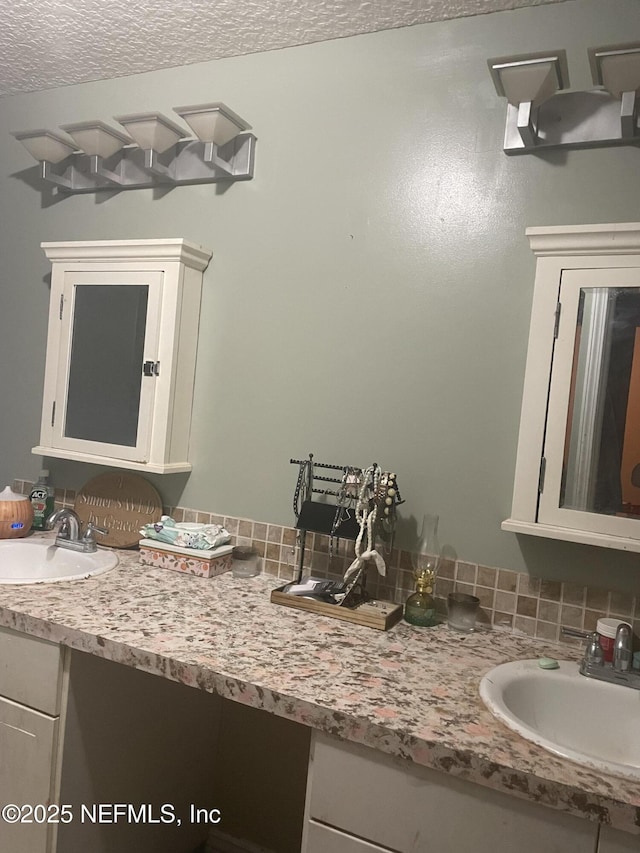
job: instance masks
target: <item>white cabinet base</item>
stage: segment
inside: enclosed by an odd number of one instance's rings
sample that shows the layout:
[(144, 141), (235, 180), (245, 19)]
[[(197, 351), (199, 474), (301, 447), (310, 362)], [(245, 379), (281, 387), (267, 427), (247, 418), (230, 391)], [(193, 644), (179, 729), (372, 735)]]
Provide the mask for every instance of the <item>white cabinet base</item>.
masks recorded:
[(48, 825), (41, 810), (51, 802), (59, 720), (6, 699), (0, 697), (0, 805), (12, 804), (18, 807), (39, 805), (41, 809), (36, 814), (23, 809), (22, 815), (27, 822), (10, 823), (0, 819), (0, 850), (12, 853), (47, 853), (52, 849), (53, 825)]
[(608, 826), (602, 826), (600, 831), (599, 844), (597, 849), (597, 853), (637, 853), (640, 849), (640, 835), (634, 834), (634, 835), (614, 829)]
[[(0, 690), (9, 695), (0, 697), (0, 805), (39, 806), (30, 823), (9, 823), (0, 819), (0, 853), (190, 853), (207, 840), (210, 825), (194, 819), (190, 808), (210, 810), (216, 807), (214, 790), (221, 698), (141, 671), (6, 629), (0, 629)], [(60, 814), (42, 810), (60, 805)], [(125, 815), (112, 809), (132, 807)], [(43, 817), (58, 818), (58, 823), (43, 821)], [(176, 820), (161, 820), (173, 814)]]
[(193, 469), (189, 462), (167, 464), (163, 463), (141, 462), (111, 458), (106, 459), (100, 456), (38, 445), (32, 448), (31, 453), (52, 458), (58, 458), (108, 466), (115, 468), (122, 468), (134, 471), (145, 471), (149, 473), (161, 474), (189, 472)]
[[(213, 789), (216, 772), (215, 755), (219, 733), (220, 697), (80, 652), (71, 652), (69, 695), (63, 746), (60, 793), (60, 803), (71, 804), (75, 820), (58, 828), (57, 853), (187, 853), (206, 841), (210, 827), (205, 823), (191, 822), (190, 806), (210, 810), (216, 806)], [(82, 807), (101, 803), (130, 805), (145, 818), (139, 823), (126, 815), (115, 820), (108, 808), (105, 821), (82, 820)], [(178, 820), (169, 823), (161, 820), (163, 804), (169, 807)]]
[(306, 853), (389, 853), (386, 849), (370, 843), (366, 841), (314, 821), (309, 821), (306, 836)]
[[(598, 831), (598, 824), (572, 816), (433, 770), (395, 759), (368, 748), (335, 740), (317, 732), (313, 735), (307, 796), (305, 833), (302, 853), (320, 853), (319, 824), (341, 832), (337, 836), (327, 832), (327, 853), (353, 853), (382, 849), (399, 853), (514, 853), (515, 848), (520, 853), (594, 853)], [(364, 841), (373, 846), (362, 846)]]

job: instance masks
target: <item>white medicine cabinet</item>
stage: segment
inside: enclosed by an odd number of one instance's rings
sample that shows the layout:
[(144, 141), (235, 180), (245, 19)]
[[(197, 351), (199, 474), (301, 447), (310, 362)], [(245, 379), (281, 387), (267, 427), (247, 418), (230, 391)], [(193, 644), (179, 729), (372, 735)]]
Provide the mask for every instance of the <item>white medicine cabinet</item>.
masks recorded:
[(537, 261), (511, 517), (502, 523), (503, 530), (640, 552), (640, 223), (529, 228), (526, 232)]
[(77, 460), (154, 473), (190, 472), (188, 453), (203, 273), (211, 257), (211, 251), (181, 239), (150, 240), (50, 242), (40, 244), (52, 265), (50, 305), (40, 443), (32, 452), (45, 456)]

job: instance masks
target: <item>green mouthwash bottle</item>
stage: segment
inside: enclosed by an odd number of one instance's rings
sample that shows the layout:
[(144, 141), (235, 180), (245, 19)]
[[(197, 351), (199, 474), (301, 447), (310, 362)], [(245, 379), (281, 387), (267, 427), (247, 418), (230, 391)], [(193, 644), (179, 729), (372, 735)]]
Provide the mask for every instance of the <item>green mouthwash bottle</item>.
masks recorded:
[(46, 530), (46, 520), (54, 510), (54, 490), (53, 486), (49, 484), (49, 471), (45, 469), (40, 471), (38, 480), (30, 492), (30, 499), (34, 512), (34, 516), (32, 526), (32, 530)]

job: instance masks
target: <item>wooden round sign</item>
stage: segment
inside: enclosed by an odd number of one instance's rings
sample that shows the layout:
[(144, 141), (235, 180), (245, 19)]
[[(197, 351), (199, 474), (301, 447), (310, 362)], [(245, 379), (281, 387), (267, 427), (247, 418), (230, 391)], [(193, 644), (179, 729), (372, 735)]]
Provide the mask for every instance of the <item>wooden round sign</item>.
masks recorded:
[(83, 524), (83, 529), (89, 523), (108, 529), (109, 533), (104, 536), (97, 535), (97, 543), (119, 548), (127, 548), (136, 546), (142, 537), (139, 531), (143, 525), (159, 521), (162, 514), (162, 499), (152, 484), (139, 475), (128, 473), (107, 473), (99, 475), (87, 482), (76, 496), (74, 508)]

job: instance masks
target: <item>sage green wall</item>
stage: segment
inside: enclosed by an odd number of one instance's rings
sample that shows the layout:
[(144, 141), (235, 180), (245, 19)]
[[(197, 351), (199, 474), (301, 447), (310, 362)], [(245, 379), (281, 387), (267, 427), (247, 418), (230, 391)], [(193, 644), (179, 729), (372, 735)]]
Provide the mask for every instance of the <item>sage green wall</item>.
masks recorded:
[[(586, 48), (640, 36), (640, 9), (636, 0), (571, 0), (563, 3), (396, 30), (8, 98), (0, 101), (0, 388), (2, 395), (0, 482), (35, 476), (41, 461), (29, 453), (38, 438), (48, 305), (47, 262), (38, 244), (44, 240), (184, 237), (210, 247), (215, 255), (205, 277), (196, 382), (191, 476), (153, 477), (166, 502), (284, 524), (292, 523), (291, 497), (296, 474), (288, 459), (313, 452), (319, 461), (366, 465), (374, 461), (398, 473), (403, 498), (404, 544), (410, 545), (411, 524), (425, 512), (439, 513), (441, 538), (462, 560), (629, 588), (637, 586), (638, 558), (598, 549), (537, 540), (500, 532), (500, 521), (509, 514), (535, 263), (524, 234), (526, 226), (637, 220), (640, 194), (639, 149), (605, 149), (508, 158), (501, 149), (506, 104), (496, 96), (486, 65), (487, 57), (561, 47), (568, 50), (573, 88), (591, 87)], [(258, 140), (255, 180), (225, 189), (205, 186), (42, 200), (29, 156), (7, 132), (143, 110), (170, 112), (173, 105), (223, 100), (253, 124)], [(50, 459), (49, 464), (57, 485), (78, 488), (100, 469)]]

